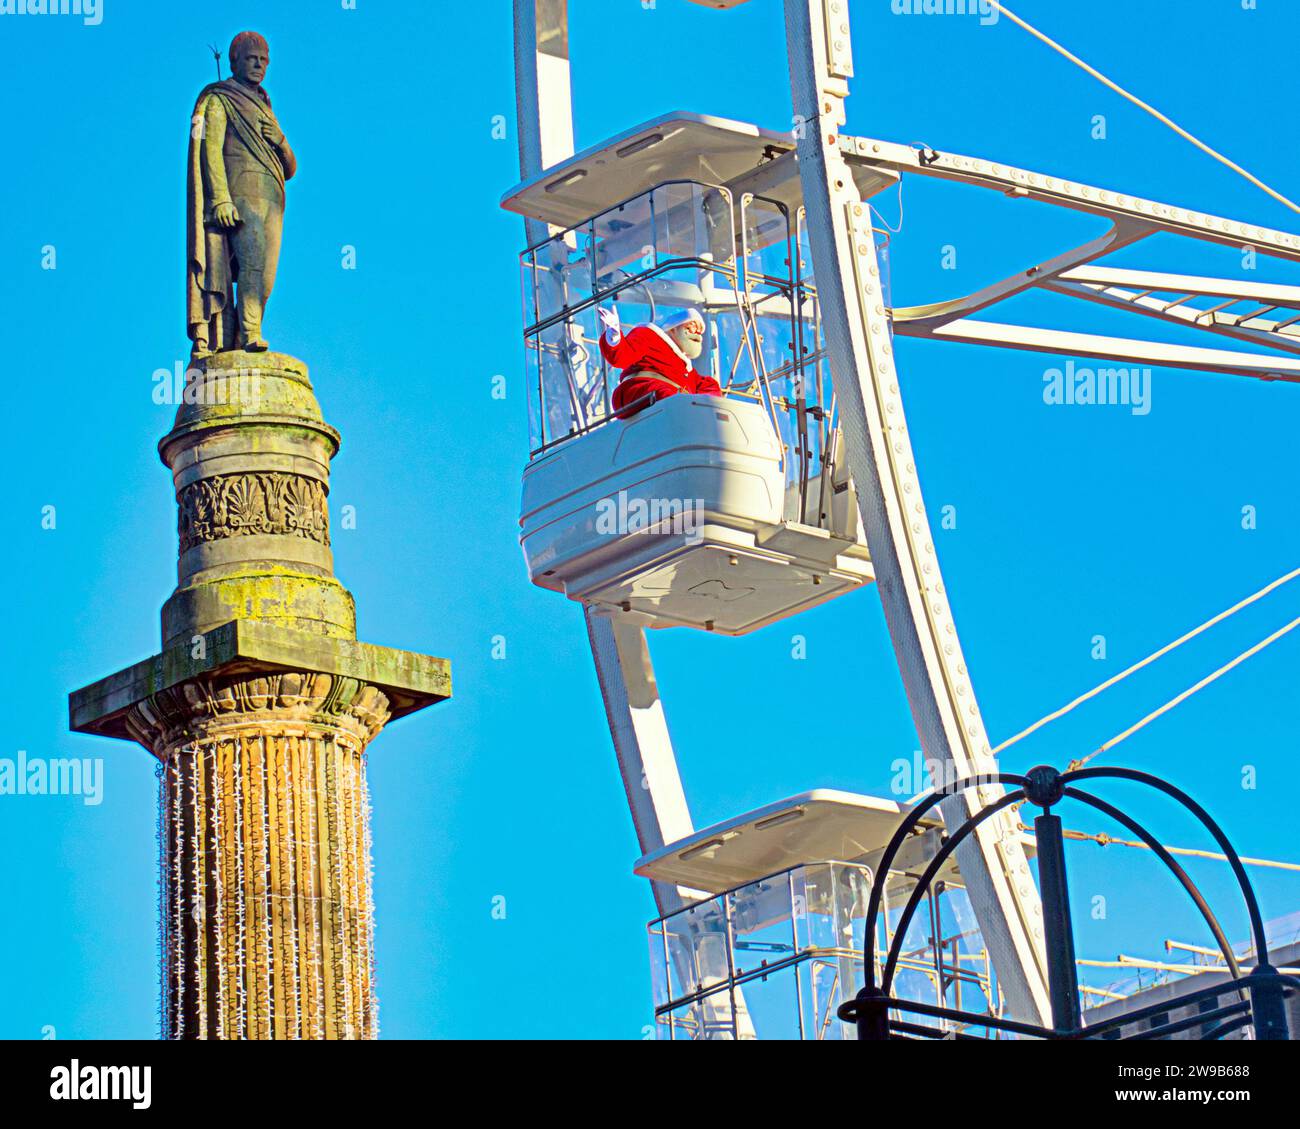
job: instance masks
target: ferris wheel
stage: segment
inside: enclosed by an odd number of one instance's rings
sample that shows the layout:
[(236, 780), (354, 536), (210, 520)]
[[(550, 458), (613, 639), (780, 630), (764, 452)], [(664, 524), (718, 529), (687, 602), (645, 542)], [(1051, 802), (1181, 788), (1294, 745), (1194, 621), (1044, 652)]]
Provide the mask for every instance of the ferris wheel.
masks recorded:
[[(531, 444), (523, 481), (520, 539), (531, 581), (580, 603), (641, 853), (634, 870), (650, 881), (661, 916), (652, 924), (658, 1025), (667, 1037), (753, 1037), (774, 1021), (805, 1037), (846, 1037), (833, 1013), (854, 989), (866, 884), (907, 804), (816, 788), (701, 830), (691, 820), (651, 662), (648, 631), (678, 627), (740, 636), (875, 584), (924, 754), (959, 780), (998, 773), (940, 570), (900, 391), (894, 337), (903, 336), (1289, 381), (1300, 380), (1300, 288), (1109, 267), (1098, 261), (1158, 233), (1255, 250), (1261, 255), (1300, 262), (1300, 237), (987, 160), (843, 133), (853, 62), (847, 0), (784, 0), (795, 131), (782, 133), (707, 115), (670, 112), (575, 152), (566, 0), (513, 0), (521, 182), (505, 194), (503, 207), (524, 217), (527, 247), (521, 256)], [(888, 232), (873, 226), (869, 199), (915, 175), (974, 186), (1096, 217), (1097, 237), (963, 297), (903, 309), (891, 301)], [(958, 851), (911, 967), (919, 991), (975, 993), (989, 1008), (1044, 1023), (1050, 1011), (1042, 913), (1023, 834), (1008, 814), (985, 820)], [(983, 320), (983, 311), (1035, 288), (1260, 346), (1268, 353), (1172, 344)], [(620, 398), (620, 372), (605, 346), (630, 326), (650, 326), (679, 354), (662, 327), (699, 319), (699, 351), (687, 361), (701, 385)], [(945, 800), (942, 820), (951, 829), (1003, 794), (992, 782)], [(933, 856), (943, 826), (925, 820), (896, 872), (900, 892), (916, 862)], [(784, 970), (794, 974), (797, 1008), (778, 1017), (763, 986)], [(692, 0), (731, 9), (745, 0)]]

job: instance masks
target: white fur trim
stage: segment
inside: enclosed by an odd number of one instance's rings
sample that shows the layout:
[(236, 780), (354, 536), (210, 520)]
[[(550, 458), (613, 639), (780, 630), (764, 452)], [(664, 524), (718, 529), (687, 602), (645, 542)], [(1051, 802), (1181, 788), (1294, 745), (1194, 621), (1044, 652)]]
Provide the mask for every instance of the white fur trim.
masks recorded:
[(658, 325), (653, 323), (647, 323), (647, 327), (655, 332), (668, 344), (675, 354), (687, 364), (688, 370), (691, 366), (691, 361), (665, 330)]
[(692, 306), (675, 312), (664, 319), (661, 327), (666, 330), (678, 328), (680, 326), (694, 322), (702, 326), (706, 325), (704, 317), (700, 311)]

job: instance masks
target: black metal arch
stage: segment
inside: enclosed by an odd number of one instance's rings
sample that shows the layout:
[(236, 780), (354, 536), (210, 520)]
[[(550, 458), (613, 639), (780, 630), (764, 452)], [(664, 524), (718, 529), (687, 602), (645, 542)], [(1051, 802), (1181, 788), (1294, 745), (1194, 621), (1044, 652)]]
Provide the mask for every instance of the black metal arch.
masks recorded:
[[(890, 1038), (889, 1009), (906, 1002), (891, 999), (890, 992), (908, 926), (943, 865), (981, 823), (1023, 799), (1043, 810), (1034, 823), (1039, 842), (1039, 873), (1044, 899), (1049, 988), (1052, 1000), (1053, 1028), (989, 1021), (989, 1017), (913, 1005), (913, 1010), (1037, 1034), (1047, 1038), (1078, 1038), (1083, 1035), (1060, 819), (1051, 811), (1064, 797), (1078, 800), (1108, 815), (1141, 839), (1165, 865), (1196, 904), (1220, 948), (1234, 979), (1251, 990), (1248, 1003), (1244, 991), (1239, 1009), (1250, 1008), (1241, 1026), (1253, 1021), (1257, 1039), (1288, 1039), (1283, 996), (1290, 988), (1268, 963), (1267, 941), (1258, 900), (1241, 860), (1222, 829), (1196, 801), (1172, 784), (1138, 770), (1102, 767), (1062, 773), (1049, 766), (1038, 766), (1025, 775), (1000, 773), (963, 779), (931, 793), (916, 804), (896, 830), (878, 863), (864, 923), (864, 987), (856, 999), (840, 1007), (840, 1018), (858, 1023), (860, 1038)], [(1236, 877), (1251, 923), (1257, 957), (1255, 970), (1245, 979), (1219, 922), (1195, 883), (1167, 849), (1139, 822), (1111, 804), (1070, 785), (1075, 781), (1100, 778), (1126, 779), (1152, 787), (1178, 801), (1202, 823), (1222, 849)], [(887, 880), (901, 847), (927, 813), (943, 801), (967, 789), (989, 783), (1014, 784), (1017, 788), (980, 809), (950, 834), (915, 885), (899, 919), (878, 986), (875, 975), (875, 936)], [(1213, 1034), (1218, 1038), (1237, 1026), (1223, 1023)], [(1234, 1011), (1223, 1009), (1224, 1018)]]
[(1193, 900), (1210, 929), (1234, 979), (1241, 978), (1241, 971), (1235, 954), (1218, 920), (1199, 889), (1184, 869), (1161, 843), (1136, 821), (1114, 806), (1092, 795), (1067, 786), (1064, 791), (1064, 795), (1096, 808), (1112, 818), (1141, 839), (1178, 879)]
[(1198, 819), (1212, 835), (1227, 858), (1236, 878), (1249, 914), (1258, 960), (1267, 962), (1268, 944), (1262, 915), (1253, 887), (1237, 852), (1220, 827), (1197, 802), (1179, 788), (1153, 775), (1132, 769), (1099, 767), (1081, 769), (1066, 773), (1060, 779), (1063, 784), (1085, 779), (1108, 778), (1126, 779), (1153, 787), (1178, 801)]
[[(1014, 790), (966, 821), (958, 832), (945, 841), (916, 883), (895, 928), (893, 939), (881, 977), (881, 988), (886, 994), (890, 991), (907, 930), (919, 906), (940, 870), (959, 845), (979, 824), (1025, 798), (1023, 790)], [(865, 926), (874, 930), (874, 922), (869, 918)], [(882, 867), (881, 873), (888, 874)]]
[(965, 779), (943, 789), (938, 789), (917, 803), (900, 824), (877, 865), (877, 880), (873, 882), (866, 915), (864, 945), (864, 974), (868, 988), (875, 988), (875, 926), (884, 892), (884, 883), (879, 876), (885, 876), (885, 881), (903, 844), (927, 813), (944, 800), (957, 794), (967, 788), (989, 783), (1024, 785), (1027, 779), (1021, 775), (1000, 773), (989, 776)]

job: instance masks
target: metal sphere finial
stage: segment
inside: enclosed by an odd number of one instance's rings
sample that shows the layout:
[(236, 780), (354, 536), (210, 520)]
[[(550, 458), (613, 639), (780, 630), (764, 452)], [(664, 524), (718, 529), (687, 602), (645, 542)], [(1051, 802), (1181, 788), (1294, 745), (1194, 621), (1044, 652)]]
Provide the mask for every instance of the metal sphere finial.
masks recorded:
[(1024, 790), (1029, 801), (1045, 810), (1049, 809), (1062, 799), (1064, 792), (1061, 773), (1055, 768), (1049, 765), (1039, 765), (1026, 772)]

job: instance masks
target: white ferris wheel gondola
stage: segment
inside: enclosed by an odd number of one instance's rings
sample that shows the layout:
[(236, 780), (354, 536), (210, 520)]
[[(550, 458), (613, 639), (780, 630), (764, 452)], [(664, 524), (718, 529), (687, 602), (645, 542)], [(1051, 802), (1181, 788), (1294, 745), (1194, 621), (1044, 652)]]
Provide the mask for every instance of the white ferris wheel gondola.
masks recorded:
[[(773, 968), (741, 954), (758, 946), (817, 995), (811, 1028), (799, 1003), (798, 1035), (852, 1037), (833, 1017), (833, 1002), (853, 992), (852, 933), (861, 916), (853, 891), (907, 808), (893, 801), (814, 791), (697, 832), (691, 821), (647, 647), (645, 628), (681, 626), (741, 635), (876, 581), (926, 760), (951, 780), (997, 773), (939, 568), (898, 383), (894, 335), (1300, 381), (1300, 359), (976, 320), (974, 314), (1035, 288), (1282, 350), (1300, 353), (1300, 289), (1096, 266), (1097, 259), (1158, 233), (1189, 237), (1300, 262), (1300, 237), (988, 161), (842, 133), (853, 62), (846, 0), (784, 0), (795, 131), (790, 135), (700, 114), (668, 114), (574, 153), (566, 0), (514, 0), (521, 181), (502, 204), (525, 217), (528, 247), (522, 258), (532, 440), (522, 497), (521, 542), (532, 582), (580, 602), (642, 855), (635, 870), (650, 879), (662, 917), (654, 923), (657, 1019), (668, 1037), (750, 1037), (761, 1032), (754, 1004)], [(945, 180), (1093, 215), (1110, 225), (1096, 239), (956, 300), (897, 308), (890, 297), (887, 237), (872, 226), (867, 199), (912, 174)], [(1048, 1018), (1042, 917), (1024, 838), (1011, 817), (986, 820), (958, 852), (949, 883), (968, 903), (988, 974), (972, 978), (961, 969), (978, 953), (947, 951), (943, 914), (936, 910), (924, 980), (944, 994), (963, 985), (1031, 1023)], [(596, 349), (602, 306), (630, 325), (674, 308), (698, 308), (708, 322), (702, 363), (723, 389), (722, 398), (680, 393), (628, 417), (612, 404), (613, 374)], [(943, 820), (953, 827), (1002, 793), (985, 783), (944, 803)], [(832, 940), (801, 945), (817, 916)], [(693, 0), (713, 8), (733, 8), (745, 0)]]
[[(816, 296), (800, 214), (797, 170), (789, 137), (701, 114), (660, 117), (547, 169), (509, 192), (502, 206), (548, 225), (550, 234), (522, 255), (534, 452), (525, 473), (521, 541), (533, 582), (644, 627), (688, 626), (740, 635), (853, 590), (874, 578), (852, 486), (842, 454)], [(676, 395), (619, 422), (610, 394), (618, 375), (602, 363), (596, 343), (601, 305), (618, 309), (624, 323), (687, 307), (702, 310), (708, 324), (705, 364), (727, 397)], [(861, 165), (861, 185), (872, 192), (897, 180)]]

